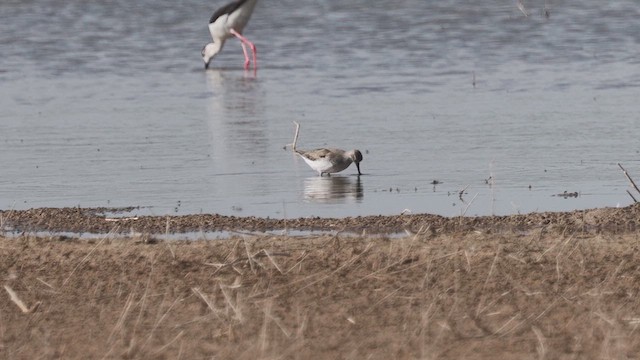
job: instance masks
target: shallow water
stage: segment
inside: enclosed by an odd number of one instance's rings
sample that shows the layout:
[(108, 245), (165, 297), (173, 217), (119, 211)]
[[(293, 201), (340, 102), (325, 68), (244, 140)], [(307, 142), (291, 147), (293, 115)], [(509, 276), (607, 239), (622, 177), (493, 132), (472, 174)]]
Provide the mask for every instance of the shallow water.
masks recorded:
[[(543, 1), (525, 2), (531, 14), (526, 18), (513, 2), (487, 1), (478, 4), (461, 1), (260, 1), (244, 34), (258, 45), (258, 74), (242, 71), (242, 51), (237, 41), (230, 40), (207, 72), (203, 68), (199, 50), (209, 39), (206, 21), (219, 2), (120, 1), (98, 2), (49, 0), (29, 1), (10, 0), (0, 3), (4, 21), (0, 23), (0, 209), (75, 206), (141, 206), (141, 214), (209, 213), (279, 217), (367, 215), (428, 212), (446, 215), (506, 214), (548, 210), (564, 210), (629, 204), (628, 184), (616, 163), (623, 163), (632, 176), (640, 177), (638, 103), (639, 88), (640, 10), (634, 1), (554, 1), (547, 5), (550, 17), (542, 15)], [(293, 138), (293, 119), (301, 123), (300, 148), (327, 146), (360, 149), (365, 156), (361, 166), (365, 175), (358, 178), (354, 166), (336, 176), (319, 178), (304, 162), (283, 149)], [(554, 196), (565, 192), (578, 193), (577, 197)]]

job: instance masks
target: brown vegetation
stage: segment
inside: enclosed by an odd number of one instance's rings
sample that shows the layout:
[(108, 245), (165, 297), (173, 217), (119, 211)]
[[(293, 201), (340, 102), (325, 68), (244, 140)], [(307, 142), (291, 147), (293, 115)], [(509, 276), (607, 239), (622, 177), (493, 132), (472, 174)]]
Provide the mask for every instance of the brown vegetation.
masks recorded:
[[(638, 328), (640, 324), (640, 261), (638, 235), (633, 231), (582, 231), (549, 224), (526, 231), (493, 231), (481, 227), (452, 231), (430, 229), (400, 238), (343, 235), (294, 237), (243, 235), (224, 240), (192, 241), (157, 241), (151, 237), (123, 238), (110, 233), (95, 239), (29, 236), (0, 237), (0, 268), (5, 288), (0, 290), (0, 359), (64, 358), (171, 359), (247, 359), (264, 358), (389, 359), (530, 358), (547, 359), (582, 358), (634, 358), (640, 351)], [(618, 209), (600, 210), (601, 217), (617, 215)]]

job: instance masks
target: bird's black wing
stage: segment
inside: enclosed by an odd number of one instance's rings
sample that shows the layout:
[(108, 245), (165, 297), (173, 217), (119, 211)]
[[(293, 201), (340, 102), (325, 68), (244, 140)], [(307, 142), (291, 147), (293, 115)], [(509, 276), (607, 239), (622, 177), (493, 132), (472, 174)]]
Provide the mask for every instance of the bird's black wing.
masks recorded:
[(248, 0), (238, 0), (227, 4), (219, 8), (214, 12), (209, 21), (210, 24), (214, 22), (221, 16), (230, 14), (236, 10), (246, 2)]

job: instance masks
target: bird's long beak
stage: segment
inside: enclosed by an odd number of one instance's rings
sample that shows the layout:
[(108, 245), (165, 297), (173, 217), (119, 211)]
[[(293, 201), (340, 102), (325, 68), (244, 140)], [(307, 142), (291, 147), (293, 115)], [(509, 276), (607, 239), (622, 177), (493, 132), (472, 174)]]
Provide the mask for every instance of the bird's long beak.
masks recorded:
[(360, 169), (359, 162), (357, 162), (355, 163), (358, 171), (358, 174), (359, 176), (363, 174), (361, 173)]
[(207, 70), (209, 66), (209, 62), (205, 62), (204, 66), (205, 68), (205, 70)]

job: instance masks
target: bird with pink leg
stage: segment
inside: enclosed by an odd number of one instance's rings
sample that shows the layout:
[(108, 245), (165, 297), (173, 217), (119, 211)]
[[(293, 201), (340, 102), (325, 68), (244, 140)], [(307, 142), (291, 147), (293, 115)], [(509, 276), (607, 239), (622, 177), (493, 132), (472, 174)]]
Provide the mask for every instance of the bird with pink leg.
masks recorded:
[(214, 12), (210, 19), (208, 27), (213, 40), (213, 42), (206, 44), (202, 50), (201, 54), (205, 65), (205, 69), (208, 69), (210, 62), (222, 49), (226, 40), (230, 38), (235, 37), (240, 40), (245, 59), (244, 66), (245, 71), (249, 69), (251, 61), (249, 57), (247, 48), (248, 46), (252, 54), (254, 71), (257, 71), (257, 55), (256, 46), (250, 41), (242, 35), (243, 30), (247, 24), (254, 10), (257, 0), (236, 0), (221, 7)]

